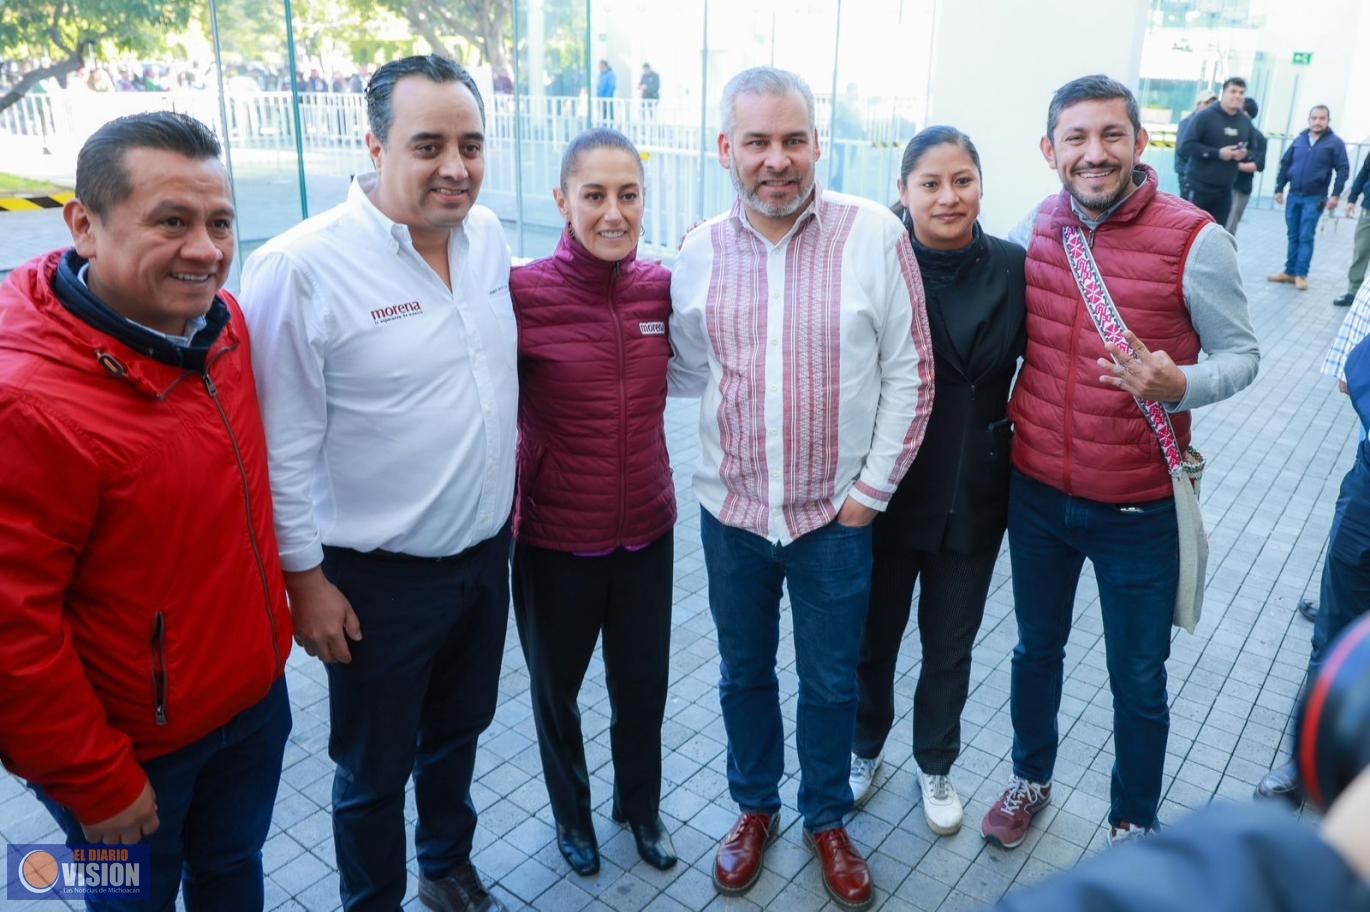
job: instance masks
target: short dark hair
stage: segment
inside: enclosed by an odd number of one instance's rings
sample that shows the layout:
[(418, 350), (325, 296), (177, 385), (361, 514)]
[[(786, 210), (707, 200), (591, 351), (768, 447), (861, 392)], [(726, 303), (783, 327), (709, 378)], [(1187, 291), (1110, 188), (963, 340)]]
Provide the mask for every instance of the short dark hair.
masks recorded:
[(222, 147), (209, 127), (191, 116), (171, 111), (156, 111), (118, 117), (99, 128), (82, 146), (77, 157), (75, 196), (86, 209), (101, 218), (129, 197), (133, 188), (123, 160), (129, 149), (144, 148), (173, 152), (196, 161), (220, 157)]
[(1229, 77), (1222, 83), (1222, 90), (1226, 90), (1230, 86), (1237, 86), (1246, 89), (1247, 85), (1246, 81), (1240, 77)]
[(967, 152), (978, 172), (983, 176), (980, 159), (975, 145), (967, 135), (954, 127), (943, 125), (934, 125), (925, 128), (914, 136), (906, 146), (902, 158), (898, 181), (902, 186), (909, 175), (917, 166), (922, 157), (931, 149), (937, 146), (947, 144), (955, 145)]
[(1312, 112), (1320, 109), (1326, 112), (1330, 122), (1330, 108), (1324, 104), (1318, 104), (1311, 107), (1309, 113), (1311, 117)]
[(560, 171), (560, 188), (564, 194), (567, 190), (569, 178), (575, 172), (581, 157), (588, 152), (599, 149), (618, 149), (632, 156), (638, 165), (640, 175), (645, 179), (645, 171), (639, 151), (636, 147), (623, 133), (611, 128), (592, 128), (581, 133), (570, 142), (563, 154)]
[(464, 67), (449, 58), (436, 54), (410, 56), (391, 61), (383, 65), (372, 75), (365, 89), (368, 122), (371, 133), (384, 145), (388, 142), (388, 135), (394, 120), (393, 95), (395, 85), (403, 78), (420, 75), (436, 83), (457, 82), (469, 90), (475, 99), (483, 128), (485, 121), (485, 110), (482, 96), (474, 79)]
[(1255, 119), (1259, 112), (1259, 107), (1254, 98), (1248, 96), (1245, 98), (1243, 106), (1245, 112), (1250, 119)]
[(1047, 139), (1052, 140), (1062, 112), (1073, 105), (1086, 101), (1097, 100), (1103, 101), (1121, 99), (1125, 101), (1128, 115), (1136, 135), (1141, 133), (1140, 111), (1136, 98), (1126, 85), (1103, 74), (1094, 74), (1074, 79), (1057, 89), (1050, 102), (1047, 125)]

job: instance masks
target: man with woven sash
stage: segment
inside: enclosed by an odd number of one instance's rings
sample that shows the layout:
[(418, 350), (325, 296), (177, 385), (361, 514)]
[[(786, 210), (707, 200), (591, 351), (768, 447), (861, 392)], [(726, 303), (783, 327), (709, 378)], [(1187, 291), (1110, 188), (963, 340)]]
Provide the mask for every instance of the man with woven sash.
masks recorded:
[[(1025, 840), (1033, 816), (1049, 803), (1058, 747), (1065, 653), (1081, 568), (1088, 557), (1099, 583), (1104, 645), (1114, 705), (1110, 843), (1148, 833), (1156, 827), (1169, 722), (1165, 669), (1180, 573), (1176, 503), (1165, 452), (1184, 452), (1190, 443), (1189, 410), (1227, 398), (1251, 382), (1260, 360), (1231, 237), (1198, 208), (1159, 189), (1156, 171), (1138, 161), (1148, 142), (1133, 94), (1122, 84), (1101, 75), (1082, 77), (1061, 87), (1052, 98), (1041, 152), (1062, 181), (1063, 191), (1047, 199), (1009, 236), (1027, 249), (1027, 354), (1009, 409), (1016, 428), (1008, 526), (1019, 637), (1012, 661), (1013, 780), (985, 817), (981, 830), (989, 841), (1011, 848)], [(1066, 739), (1092, 753), (1108, 733), (1077, 720)], [(1062, 778), (1073, 785), (1086, 762), (1066, 762)], [(1142, 404), (1170, 435), (1160, 447)], [(1091, 302), (1115, 305), (1088, 313), (1080, 287), (1089, 287)], [(1117, 339), (1105, 347), (1095, 319)], [(1072, 698), (1066, 715), (1079, 716), (1085, 705)], [(1076, 260), (1068, 259), (1066, 238), (1075, 241)]]

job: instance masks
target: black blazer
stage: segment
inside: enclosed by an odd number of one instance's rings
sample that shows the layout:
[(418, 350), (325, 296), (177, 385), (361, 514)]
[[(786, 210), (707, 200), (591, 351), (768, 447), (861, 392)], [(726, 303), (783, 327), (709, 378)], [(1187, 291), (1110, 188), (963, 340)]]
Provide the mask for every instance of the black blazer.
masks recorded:
[[(933, 408), (920, 451), (885, 512), (874, 522), (873, 539), (876, 550), (911, 550), (970, 554), (998, 548), (1006, 527), (1012, 433), (1006, 409), (1012, 382), (1025, 347), (1025, 251), (1017, 246), (982, 233), (976, 243), (976, 252), (961, 267), (950, 284), (926, 295), (934, 358), (935, 392)], [(956, 308), (955, 317), (976, 319), (975, 343), (967, 353), (958, 351), (947, 328), (947, 316)]]

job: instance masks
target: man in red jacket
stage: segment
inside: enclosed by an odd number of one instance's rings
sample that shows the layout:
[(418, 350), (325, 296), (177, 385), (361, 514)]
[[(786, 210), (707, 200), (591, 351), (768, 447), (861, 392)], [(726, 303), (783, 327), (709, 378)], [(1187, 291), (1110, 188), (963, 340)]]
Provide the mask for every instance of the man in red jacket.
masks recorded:
[[(1158, 189), (1157, 173), (1139, 162), (1148, 140), (1130, 89), (1106, 76), (1086, 76), (1056, 90), (1040, 150), (1064, 185), (1009, 236), (1027, 249), (1027, 351), (1009, 408), (1015, 428), (1008, 528), (1019, 639), (1012, 658), (1011, 711), (1014, 730), (1012, 783), (984, 817), (984, 837), (1010, 849), (1025, 840), (1033, 815), (1048, 804), (1058, 745), (1064, 658), (1083, 561), (1090, 559), (1098, 582), (1107, 667), (1113, 699), (1113, 763), (1109, 843), (1146, 834), (1155, 829), (1169, 725), (1166, 668), (1179, 575), (1178, 521), (1168, 465), (1138, 402), (1153, 400), (1169, 415), (1180, 452), (1189, 444), (1189, 410), (1230, 397), (1254, 379), (1259, 359), (1232, 238), (1197, 207)], [(1063, 243), (1066, 230), (1086, 243), (1123, 324), (1131, 353), (1104, 344), (1087, 311)], [(1081, 751), (1096, 751), (1106, 733), (1096, 729), (1071, 743)]]
[(151, 870), (143, 872), (144, 896), (87, 897), (99, 909), (172, 909), (182, 883), (186, 909), (261, 910), (264, 900), (261, 848), (267, 834), (291, 720), (283, 673), (292, 635), (274, 531), (264, 442), (244, 321), (235, 301), (221, 290), (234, 254), (234, 209), (218, 142), (204, 124), (183, 115), (161, 112), (115, 119), (91, 136), (78, 155), (76, 197), (64, 210), (76, 249), (55, 251), (18, 268), (0, 290), (0, 434), (6, 456), (0, 478), (0, 760), (31, 786), (66, 834), (67, 843), (147, 844)]

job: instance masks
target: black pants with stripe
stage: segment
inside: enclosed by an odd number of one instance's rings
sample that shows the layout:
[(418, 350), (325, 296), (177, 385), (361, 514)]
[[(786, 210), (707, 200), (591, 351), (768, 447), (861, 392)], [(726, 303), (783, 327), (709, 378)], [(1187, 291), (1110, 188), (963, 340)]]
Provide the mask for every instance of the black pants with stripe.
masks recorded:
[(661, 733), (669, 674), (673, 557), (673, 532), (637, 552), (620, 549), (603, 557), (586, 557), (519, 544), (514, 547), (513, 592), (515, 616), (530, 675), (530, 690), (545, 779), (554, 816), (559, 824), (593, 834), (590, 787), (577, 697), (601, 632), (606, 682), (611, 710), (610, 737), (614, 774), (614, 808), (631, 823), (655, 821), (660, 803), (662, 754)]
[(870, 600), (858, 671), (860, 700), (852, 752), (868, 759), (881, 753), (894, 720), (894, 682), (899, 649), (910, 615), (915, 584), (921, 580), (922, 587), (918, 605), (918, 624), (922, 650), (922, 663), (914, 699), (913, 724), (915, 758), (920, 768), (929, 775), (947, 774), (960, 752), (960, 719), (968, 694), (972, 648), (982, 620), (998, 547), (971, 555), (901, 550), (875, 551)]

